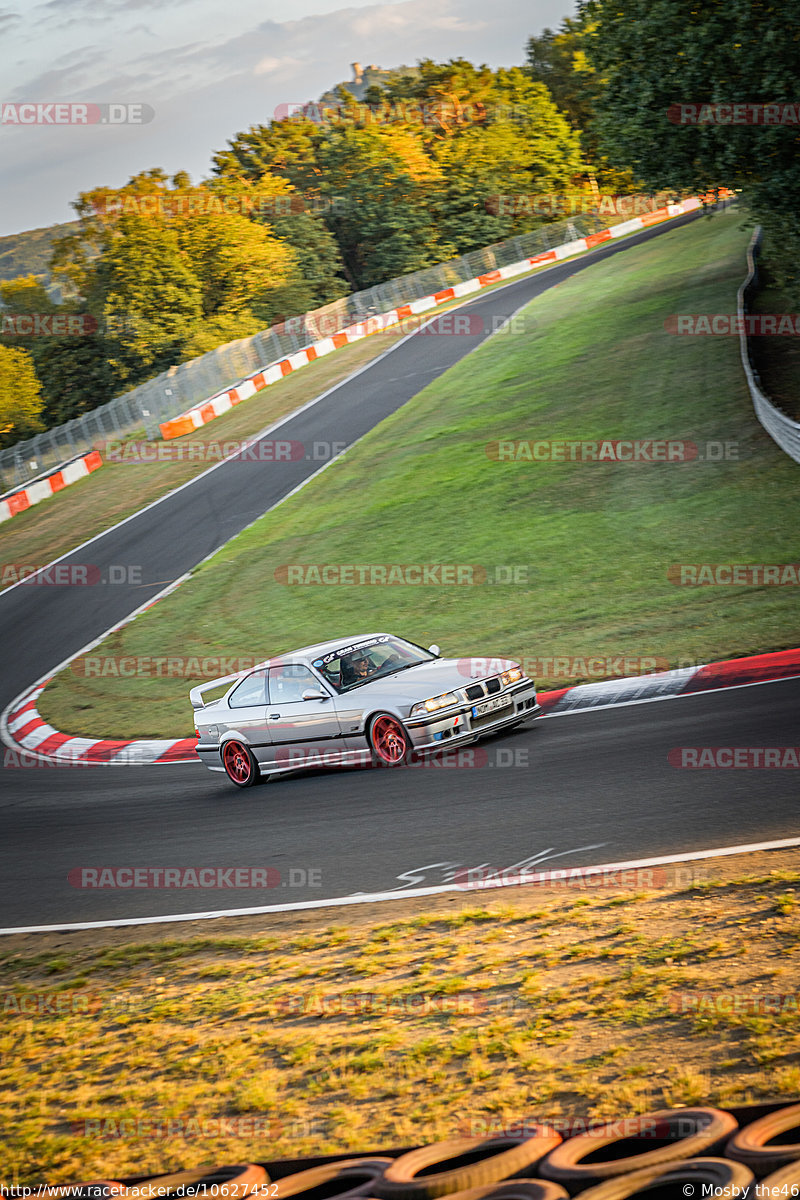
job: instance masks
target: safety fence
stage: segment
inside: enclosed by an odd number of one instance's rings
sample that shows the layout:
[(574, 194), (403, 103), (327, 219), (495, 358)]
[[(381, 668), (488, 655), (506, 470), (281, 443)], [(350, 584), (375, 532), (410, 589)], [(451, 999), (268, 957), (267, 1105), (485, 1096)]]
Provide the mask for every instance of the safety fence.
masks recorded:
[(567, 220), (545, 225), (535, 230), (347, 296), (246, 338), (236, 340), (162, 373), (118, 397), (66, 423), (0, 451), (0, 495), (41, 477), (93, 448), (99, 440), (124, 438), (141, 429), (149, 440), (159, 438), (159, 426), (272, 363), (289, 356), (316, 341), (369, 316), (403, 305), (470, 279), (607, 228), (615, 218), (580, 212)]
[(762, 240), (762, 228), (757, 226), (749, 243), (747, 253), (748, 273), (737, 294), (737, 312), (741, 359), (757, 419), (781, 449), (795, 461), (800, 463), (800, 424), (789, 417), (773, 404), (761, 389), (759, 376), (752, 363), (745, 319), (750, 299), (758, 284), (758, 272), (756, 260)]

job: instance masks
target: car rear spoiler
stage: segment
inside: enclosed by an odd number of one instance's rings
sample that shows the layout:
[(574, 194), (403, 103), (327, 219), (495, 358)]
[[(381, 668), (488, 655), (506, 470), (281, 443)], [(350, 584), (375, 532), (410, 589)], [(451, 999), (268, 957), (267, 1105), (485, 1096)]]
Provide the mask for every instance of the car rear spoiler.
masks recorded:
[(271, 660), (265, 660), (265, 662), (254, 665), (228, 675), (211, 680), (206, 680), (201, 684), (194, 687), (190, 690), (190, 700), (194, 710), (205, 708), (206, 702), (203, 698), (203, 693), (216, 689), (225, 685), (229, 685), (243, 678), (256, 670), (266, 667)]

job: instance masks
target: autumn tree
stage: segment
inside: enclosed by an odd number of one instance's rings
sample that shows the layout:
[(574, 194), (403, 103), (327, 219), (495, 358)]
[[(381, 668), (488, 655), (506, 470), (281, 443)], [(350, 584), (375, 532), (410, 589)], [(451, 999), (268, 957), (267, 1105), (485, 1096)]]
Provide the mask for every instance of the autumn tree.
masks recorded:
[[(63, 333), (63, 324), (51, 324), (48, 334), (41, 336), (14, 336), (13, 344), (29, 353), (42, 388), (43, 398), (42, 417), (48, 427), (62, 423), (104, 402), (111, 394), (112, 375), (105, 353), (105, 346), (94, 319), (67, 326), (67, 332)], [(84, 314), (83, 306), (76, 300), (57, 305), (39, 280), (31, 276), (23, 276), (0, 283), (0, 297), (5, 315), (12, 318), (28, 314), (62, 317), (66, 314)]]
[[(153, 170), (133, 177), (123, 190), (99, 188), (81, 195), (75, 205), (80, 218), (79, 229), (61, 241), (54, 260), (54, 270), (87, 304), (102, 329), (117, 391), (228, 341), (255, 333), (264, 326), (263, 309), (270, 294), (285, 286), (296, 266), (292, 249), (274, 235), (269, 226), (251, 219), (250, 202), (242, 181), (224, 191), (210, 187), (192, 187), (185, 173), (169, 181), (164, 171)], [(291, 191), (284, 179), (266, 185), (269, 189)]]
[(425, 268), (454, 255), (455, 247), (442, 238), (435, 224), (429, 201), (442, 182), (442, 174), (412, 131), (402, 126), (367, 125), (361, 128), (344, 125), (331, 127), (319, 148), (319, 160), (329, 194), (338, 201), (328, 220), (335, 234), (347, 273), (355, 289), (366, 288), (391, 278)]
[(43, 430), (44, 426), (40, 418), (43, 407), (40, 384), (31, 356), (24, 350), (7, 345), (3, 341), (0, 345), (0, 448), (5, 448), (22, 439), (29, 438)]

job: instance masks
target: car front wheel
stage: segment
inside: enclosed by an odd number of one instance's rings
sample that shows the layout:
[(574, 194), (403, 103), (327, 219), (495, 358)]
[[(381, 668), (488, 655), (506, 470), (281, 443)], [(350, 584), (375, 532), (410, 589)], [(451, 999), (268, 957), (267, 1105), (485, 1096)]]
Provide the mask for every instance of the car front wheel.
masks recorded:
[(412, 748), (410, 738), (402, 724), (396, 717), (383, 713), (374, 717), (369, 725), (368, 738), (373, 757), (373, 761), (376, 765), (394, 767), (407, 763), (411, 755)]
[(252, 786), (259, 780), (259, 772), (255, 759), (250, 750), (244, 743), (234, 740), (225, 743), (222, 752), (222, 762), (229, 779), (238, 787), (243, 788)]

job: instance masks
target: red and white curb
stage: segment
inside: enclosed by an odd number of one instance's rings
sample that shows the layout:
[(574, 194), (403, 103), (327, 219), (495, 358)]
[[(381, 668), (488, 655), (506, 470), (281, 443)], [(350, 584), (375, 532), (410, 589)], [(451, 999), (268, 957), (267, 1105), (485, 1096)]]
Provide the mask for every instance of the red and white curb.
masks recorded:
[[(610, 680), (539, 693), (538, 699), (545, 716), (559, 716), (582, 711), (684, 697), (704, 692), (800, 677), (800, 652), (799, 648), (635, 677)], [(91, 739), (59, 732), (39, 715), (36, 704), (50, 679), (32, 688), (11, 705), (4, 722), (3, 739), (8, 747), (5, 757), (5, 766), (44, 765), (82, 767), (92, 766), (151, 765), (196, 761), (195, 737), (167, 740), (145, 739)]]
[(51, 766), (80, 767), (103, 765), (146, 765), (195, 760), (195, 737), (169, 740), (143, 739), (134, 740), (92, 739), (61, 733), (41, 718), (36, 707), (39, 698), (49, 680), (34, 689), (10, 715), (6, 728), (16, 745), (15, 749), (6, 749), (3, 764), (7, 767), (41, 764), (43, 760), (50, 760)]
[(540, 254), (489, 272), (383, 313), (368, 318), (298, 350), (293, 354), (264, 367), (232, 388), (223, 391), (175, 418), (160, 425), (161, 438), (168, 440), (183, 436), (215, 419), (255, 393), (322, 356), (416, 315), (429, 311), (539, 267), (588, 251), (605, 242), (660, 223), (701, 207), (703, 201), (696, 196), (653, 212), (633, 218), (604, 230), (560, 245)]
[(187, 572), (175, 580), (87, 645), (54, 668), (51, 675), (38, 681), (8, 705), (0, 718), (0, 738), (7, 748), (3, 763), (5, 767), (49, 766), (54, 767), (85, 767), (105, 765), (153, 765), (197, 760), (195, 752), (196, 738), (168, 739), (133, 739), (89, 738), (61, 733), (41, 717), (37, 708), (39, 698), (51, 680), (77, 658), (93, 649), (179, 587), (191, 574)]
[(94, 450), (44, 478), (30, 484), (23, 489), (13, 492), (0, 500), (0, 523), (10, 519), (19, 513), (63, 490), (67, 486), (86, 476), (100, 467), (103, 461), (99, 452)]
[(798, 648), (649, 674), (574, 686), (540, 694), (538, 699), (547, 716), (557, 716), (578, 711), (682, 697), (705, 692), (769, 682), (800, 676), (800, 648)]

